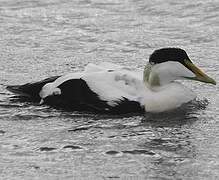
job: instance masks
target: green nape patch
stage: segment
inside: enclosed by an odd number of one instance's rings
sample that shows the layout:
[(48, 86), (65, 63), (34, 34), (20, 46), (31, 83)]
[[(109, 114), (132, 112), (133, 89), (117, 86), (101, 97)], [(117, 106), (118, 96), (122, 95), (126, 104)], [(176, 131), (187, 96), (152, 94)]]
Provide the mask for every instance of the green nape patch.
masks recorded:
[(144, 75), (143, 79), (145, 83), (148, 83), (152, 86), (160, 86), (160, 80), (158, 74), (154, 73), (151, 72), (152, 64), (150, 64), (150, 63), (146, 65), (144, 71)]

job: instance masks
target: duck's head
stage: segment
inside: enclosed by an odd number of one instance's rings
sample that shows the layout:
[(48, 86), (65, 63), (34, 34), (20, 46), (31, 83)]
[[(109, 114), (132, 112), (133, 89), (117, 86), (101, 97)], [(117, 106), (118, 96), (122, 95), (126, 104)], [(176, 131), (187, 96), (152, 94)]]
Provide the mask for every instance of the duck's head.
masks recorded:
[(150, 56), (148, 65), (145, 67), (144, 74), (144, 81), (152, 86), (156, 86), (163, 85), (167, 84), (175, 80), (180, 79), (187, 79), (199, 81), (216, 85), (216, 81), (205, 74), (205, 73), (192, 63), (186, 52), (182, 49), (178, 48), (162, 48), (164, 49), (155, 50)]

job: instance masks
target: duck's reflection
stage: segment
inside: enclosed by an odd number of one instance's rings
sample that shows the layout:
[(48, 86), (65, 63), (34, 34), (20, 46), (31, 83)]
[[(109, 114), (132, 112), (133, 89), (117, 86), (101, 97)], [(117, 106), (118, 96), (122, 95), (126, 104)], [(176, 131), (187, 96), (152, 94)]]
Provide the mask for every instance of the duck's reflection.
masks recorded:
[(149, 170), (153, 172), (154, 178), (159, 178), (163, 177), (170, 178), (174, 178), (183, 177), (183, 173), (185, 170), (183, 165), (189, 163), (193, 162), (197, 154), (195, 145), (193, 143), (195, 138), (192, 133), (192, 127), (194, 123), (199, 119), (197, 114), (199, 110), (204, 108), (207, 106), (207, 102), (195, 101), (197, 102), (193, 102), (193, 106), (185, 106), (177, 110), (168, 113), (156, 114), (148, 114), (143, 118), (141, 122), (143, 126), (150, 127), (153, 132), (153, 137), (145, 139), (143, 143), (139, 144), (140, 148), (149, 150), (155, 152), (156, 156), (151, 159), (151, 165)]

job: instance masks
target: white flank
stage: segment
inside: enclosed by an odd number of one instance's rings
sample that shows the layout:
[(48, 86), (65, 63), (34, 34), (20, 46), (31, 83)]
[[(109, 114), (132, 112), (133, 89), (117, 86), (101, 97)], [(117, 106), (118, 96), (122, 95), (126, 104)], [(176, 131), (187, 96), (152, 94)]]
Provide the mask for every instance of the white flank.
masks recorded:
[(99, 72), (83, 76), (82, 79), (84, 79), (87, 83), (91, 90), (98, 94), (100, 98), (101, 99), (105, 101), (110, 105), (113, 106), (117, 105), (118, 102), (124, 98), (135, 101), (139, 98), (139, 89), (141, 85), (141, 88), (143, 83), (140, 78), (138, 79), (134, 76), (130, 75), (128, 71), (120, 69), (121, 70), (116, 70), (112, 72), (104, 71)]

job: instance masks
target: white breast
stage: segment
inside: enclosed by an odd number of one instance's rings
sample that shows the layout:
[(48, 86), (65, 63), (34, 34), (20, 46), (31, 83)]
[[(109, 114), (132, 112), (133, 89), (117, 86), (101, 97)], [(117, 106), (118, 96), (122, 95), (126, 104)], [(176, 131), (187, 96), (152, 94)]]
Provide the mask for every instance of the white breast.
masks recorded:
[(174, 109), (181, 106), (181, 105), (190, 101), (196, 98), (196, 94), (192, 91), (186, 87), (179, 83), (175, 82), (162, 87), (159, 87), (155, 88), (152, 90), (145, 93), (144, 97), (145, 111), (148, 112), (162, 112)]

